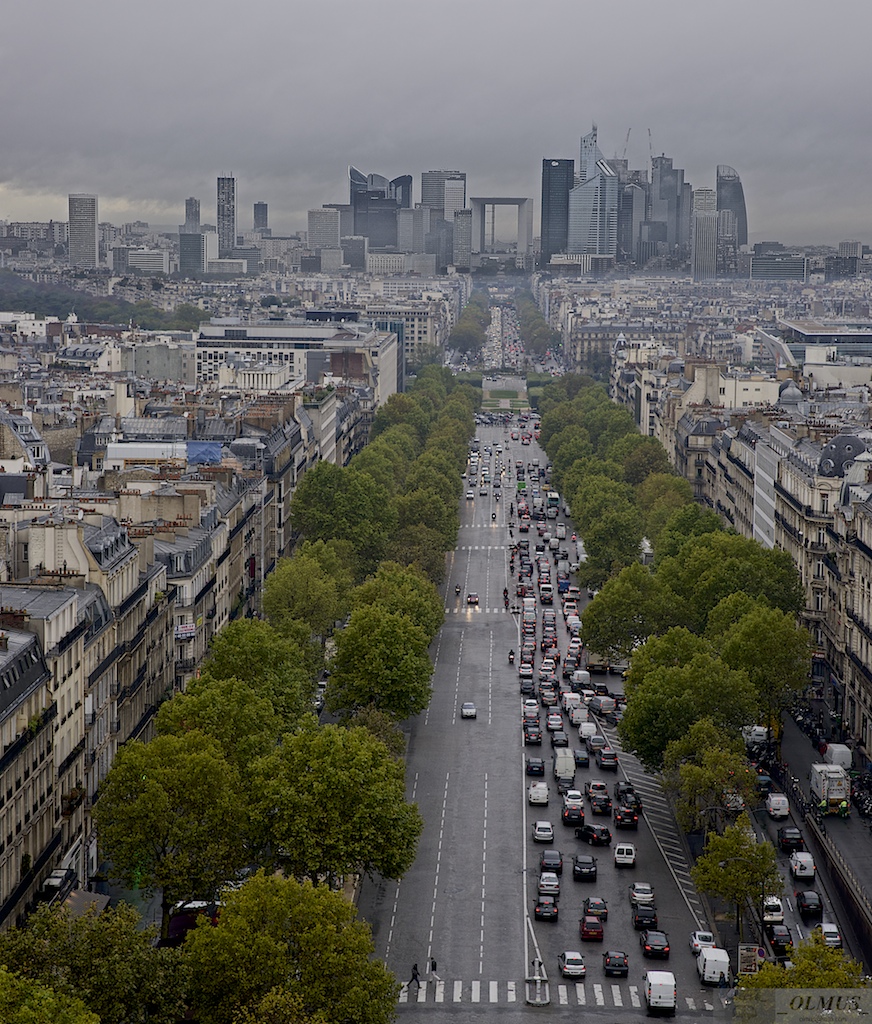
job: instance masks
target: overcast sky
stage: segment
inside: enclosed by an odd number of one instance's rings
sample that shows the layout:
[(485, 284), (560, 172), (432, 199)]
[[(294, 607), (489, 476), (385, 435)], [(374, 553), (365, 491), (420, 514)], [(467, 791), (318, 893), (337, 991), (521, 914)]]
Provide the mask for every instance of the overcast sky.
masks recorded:
[(577, 157), (578, 139), (596, 121), (604, 155), (620, 155), (631, 127), (627, 156), (635, 168), (649, 161), (648, 128), (656, 155), (670, 155), (695, 187), (713, 187), (717, 163), (733, 165), (744, 182), (751, 239), (833, 244), (850, 237), (872, 244), (872, 107), (865, 87), (872, 13), (868, 0), (733, 0), (586, 2), (582, 0), (237, 0), (120, 0), (41, 0), (4, 4), (3, 100), (0, 106), (0, 219), (67, 219), (68, 192), (97, 192), (102, 220), (176, 224), (184, 220), (184, 198), (200, 197), (203, 221), (215, 222), (216, 175), (236, 174), (239, 231), (251, 228), (253, 202), (267, 200), (274, 234), (305, 228), (307, 208), (347, 199), (347, 164), (389, 176), (413, 173), (417, 202), (421, 170), (442, 167), (467, 171), (470, 195), (532, 195), (537, 235), (542, 157)]

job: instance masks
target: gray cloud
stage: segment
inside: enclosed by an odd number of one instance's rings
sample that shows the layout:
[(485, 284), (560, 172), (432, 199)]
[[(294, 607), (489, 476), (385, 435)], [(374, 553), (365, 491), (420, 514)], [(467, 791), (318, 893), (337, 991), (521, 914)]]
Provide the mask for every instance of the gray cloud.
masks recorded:
[(416, 0), (324, 0), (316, 4), (270, 0), (153, 0), (148, 5), (44, 0), (38, 4), (10, 4), (4, 14), (4, 101), (0, 110), (0, 218), (65, 218), (68, 191), (95, 191), (101, 196), (101, 217), (116, 221), (138, 217), (158, 223), (179, 223), (188, 194), (202, 199), (204, 220), (213, 217), (216, 174), (232, 171), (239, 179), (240, 226), (248, 225), (253, 201), (268, 200), (276, 229), (303, 227), (306, 208), (346, 198), (346, 164), (394, 176), (440, 166), (467, 170), (471, 194), (525, 194), (538, 200), (540, 160), (545, 156), (575, 156), (579, 136), (596, 120), (604, 153), (620, 153), (631, 125), (628, 155), (634, 167), (647, 163), (649, 126), (655, 153), (671, 155), (695, 186), (712, 186), (716, 163), (729, 163), (743, 176), (752, 237), (811, 242), (857, 237), (870, 243), (869, 112), (861, 86), (871, 9), (857, 0), (834, 0), (824, 9), (808, 0), (734, 0), (728, 6), (672, 0), (593, 5), (565, 0), (446, 0), (431, 6)]

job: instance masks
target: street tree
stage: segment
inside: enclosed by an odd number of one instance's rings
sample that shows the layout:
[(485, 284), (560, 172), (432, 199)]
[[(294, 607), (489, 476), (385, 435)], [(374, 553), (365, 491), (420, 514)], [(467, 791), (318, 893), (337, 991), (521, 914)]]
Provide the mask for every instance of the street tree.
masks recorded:
[(429, 425), (428, 417), (415, 399), (413, 394), (397, 392), (390, 396), (379, 408), (374, 416), (371, 431), (371, 440), (378, 438), (382, 433), (395, 426), (411, 427), (417, 436), (418, 443), (422, 443), (426, 436)]
[(396, 532), (388, 545), (385, 553), (386, 559), (403, 565), (414, 566), (421, 570), (432, 582), (438, 584), (445, 578), (445, 553), (439, 532), (422, 524), (414, 524)]
[(353, 607), (358, 608), (376, 604), (385, 610), (405, 615), (422, 628), (429, 641), (433, 639), (444, 621), (443, 600), (435, 586), (419, 568), (385, 560), (375, 574), (354, 590), (351, 596)]
[(582, 612), (583, 636), (588, 647), (617, 661), (625, 661), (652, 635), (661, 634), (672, 625), (672, 612), (668, 595), (660, 585), (656, 577), (637, 559), (604, 584), (595, 598)]
[[(357, 918), (355, 905), (342, 894), (326, 887), (258, 873), (237, 890), (227, 892), (218, 924), (198, 927), (186, 939), (186, 955), (192, 967), (192, 1008), (196, 1019), (216, 1024), (237, 1024), (241, 1020), (287, 1024), (353, 1021), (357, 1024), (390, 1024), (395, 1015), (399, 986), (382, 962), (373, 958), (374, 947), (368, 926)], [(301, 1016), (274, 1016), (277, 1008), (299, 1009)]]
[(393, 718), (383, 712), (370, 706), (360, 709), (353, 714), (349, 720), (348, 727), (358, 727), (366, 729), (373, 737), (383, 743), (393, 757), (398, 760), (404, 758), (406, 751), (406, 740), (400, 727)]
[(161, 936), (168, 934), (170, 908), (176, 901), (210, 897), (246, 863), (246, 811), (238, 773), (223, 756), (216, 741), (197, 731), (178, 736), (162, 735), (146, 744), (132, 741), (119, 749), (109, 772), (100, 787), (100, 798), (93, 811), (104, 853), (112, 865), (113, 875), (130, 888), (140, 888), (149, 893), (160, 889), (162, 917)]
[(334, 712), (350, 714), (360, 708), (372, 705), (401, 721), (424, 710), (430, 701), (432, 666), (427, 652), (428, 638), (424, 630), (406, 615), (385, 610), (376, 604), (356, 609), (351, 615), (348, 625), (336, 636), (336, 653), (333, 660), (331, 684), (327, 692), (327, 707)]
[(677, 555), (683, 545), (695, 537), (724, 531), (724, 526), (718, 514), (711, 509), (707, 509), (695, 503), (689, 503), (678, 508), (669, 516), (656, 537), (650, 537), (655, 550), (655, 564), (659, 564), (664, 559)]
[(101, 1024), (100, 1018), (86, 1007), (81, 1000), (55, 992), (52, 988), (26, 977), (12, 973), (6, 967), (0, 967), (0, 1019), (6, 1024)]
[[(842, 949), (829, 946), (818, 930), (811, 932), (809, 938), (796, 943), (791, 951), (789, 964), (764, 963), (756, 973), (742, 978), (742, 989), (748, 990), (748, 997), (755, 997), (761, 989), (789, 988), (794, 989), (823, 989), (838, 990), (844, 995), (849, 994), (845, 990), (855, 990), (868, 988), (863, 964), (852, 959)], [(736, 999), (737, 1011), (743, 1000), (739, 992)], [(749, 998), (748, 1002), (760, 1006), (755, 998)]]
[(635, 502), (643, 518), (645, 533), (656, 552), (660, 535), (672, 514), (692, 502), (693, 494), (687, 479), (671, 473), (652, 473), (635, 488)]
[(757, 907), (762, 915), (762, 899), (764, 895), (780, 896), (783, 891), (783, 881), (774, 847), (770, 842), (758, 843), (747, 814), (739, 814), (736, 824), (727, 827), (722, 834), (709, 831), (703, 852), (691, 869), (691, 878), (700, 891), (735, 905), (740, 941), (742, 937), (743, 907), (748, 904)]
[(579, 569), (579, 578), (584, 584), (598, 588), (608, 579), (639, 559), (642, 536), (641, 520), (637, 510), (630, 503), (608, 508), (582, 532), (587, 559)]
[(413, 862), (422, 823), (417, 807), (405, 801), (405, 766), (365, 728), (330, 725), (319, 727), (313, 722), (284, 737), (283, 743), (259, 763), (253, 810), (265, 846), (273, 851), (274, 862), (296, 878), (327, 879), (333, 884), (348, 875), (377, 873), (390, 878), (400, 878)]
[(423, 525), (437, 532), (441, 540), (443, 550), (447, 550), (455, 544), (459, 527), (459, 514), (455, 496), (427, 487), (408, 492), (397, 496), (394, 502), (396, 512), (397, 526), (400, 530), (416, 525)]
[[(80, 1000), (101, 1024), (177, 1024), (183, 1014), (188, 971), (178, 950), (154, 948), (155, 929), (141, 927), (140, 915), (129, 904), (121, 903), (116, 907), (98, 911), (93, 904), (84, 914), (76, 915), (64, 907), (40, 907), (27, 921), (25, 926), (0, 933), (0, 965), (24, 978), (52, 989), (56, 996), (72, 1001)], [(11, 1017), (0, 1014), (5, 1024)]]
[(656, 438), (634, 432), (620, 437), (614, 441), (608, 451), (607, 456), (610, 460), (618, 462), (622, 465), (626, 482), (634, 486), (641, 485), (651, 474), (664, 475), (671, 473), (671, 464), (662, 443)]
[(280, 559), (274, 571), (266, 577), (263, 592), (263, 608), (271, 624), (281, 633), (288, 620), (299, 620), (305, 622), (313, 633), (323, 644), (332, 633), (336, 622), (344, 617), (347, 610), (352, 579), (351, 573), (344, 566), (338, 576), (324, 569), (316, 557), (301, 551), (292, 557)]

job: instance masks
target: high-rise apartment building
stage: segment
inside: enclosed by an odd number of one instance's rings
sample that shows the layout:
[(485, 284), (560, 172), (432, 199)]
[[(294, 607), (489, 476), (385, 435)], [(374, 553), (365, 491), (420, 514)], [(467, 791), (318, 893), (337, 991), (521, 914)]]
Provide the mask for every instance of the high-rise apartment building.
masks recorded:
[(89, 194), (70, 194), (68, 198), (69, 210), (69, 231), (68, 254), (70, 266), (88, 269), (97, 268), (99, 260), (98, 225), (98, 196)]
[(567, 237), (569, 213), (569, 194), (574, 185), (574, 159), (543, 159), (542, 165), (541, 232), (540, 237), (541, 265), (546, 267), (553, 255), (567, 252)]
[(265, 231), (269, 229), (268, 220), (268, 203), (261, 201), (254, 203), (253, 211), (253, 227), (255, 231)]
[(319, 208), (308, 211), (307, 219), (308, 233), (308, 245), (311, 250), (326, 249), (336, 249), (340, 247), (340, 212), (335, 209)]
[(219, 258), (228, 257), (237, 244), (236, 224), (236, 179), (232, 176), (223, 176), (217, 178), (217, 228), (219, 251)]
[(842, 258), (850, 258), (861, 259), (863, 254), (863, 246), (862, 242), (854, 240), (844, 240), (839, 243), (838, 250), (838, 256)]
[(748, 232), (746, 208), (743, 188), (741, 180), (737, 172), (731, 167), (727, 165), (718, 165), (716, 178), (717, 206), (718, 211), (725, 210), (731, 210), (735, 216), (736, 222), (736, 244), (740, 247), (748, 245)]
[(181, 233), (179, 237), (179, 271), (182, 276), (196, 276), (204, 273), (209, 263), (218, 259), (218, 237), (216, 232), (212, 231), (203, 232), (198, 231), (193, 233)]
[(190, 196), (185, 202), (185, 221), (183, 229), (180, 233), (195, 234), (199, 232), (201, 223), (200, 204), (200, 200)]
[(693, 281), (701, 281), (715, 279), (717, 272), (718, 228), (717, 195), (714, 189), (698, 189), (693, 191), (692, 242), (691, 262)]

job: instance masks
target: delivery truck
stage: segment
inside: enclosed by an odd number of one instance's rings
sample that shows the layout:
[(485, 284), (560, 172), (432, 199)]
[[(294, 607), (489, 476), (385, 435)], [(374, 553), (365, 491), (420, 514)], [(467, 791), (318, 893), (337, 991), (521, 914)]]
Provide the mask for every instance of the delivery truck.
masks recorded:
[(851, 784), (847, 771), (839, 765), (813, 763), (811, 767), (810, 780), (810, 787), (813, 804), (826, 814), (837, 813), (844, 802), (850, 810)]

